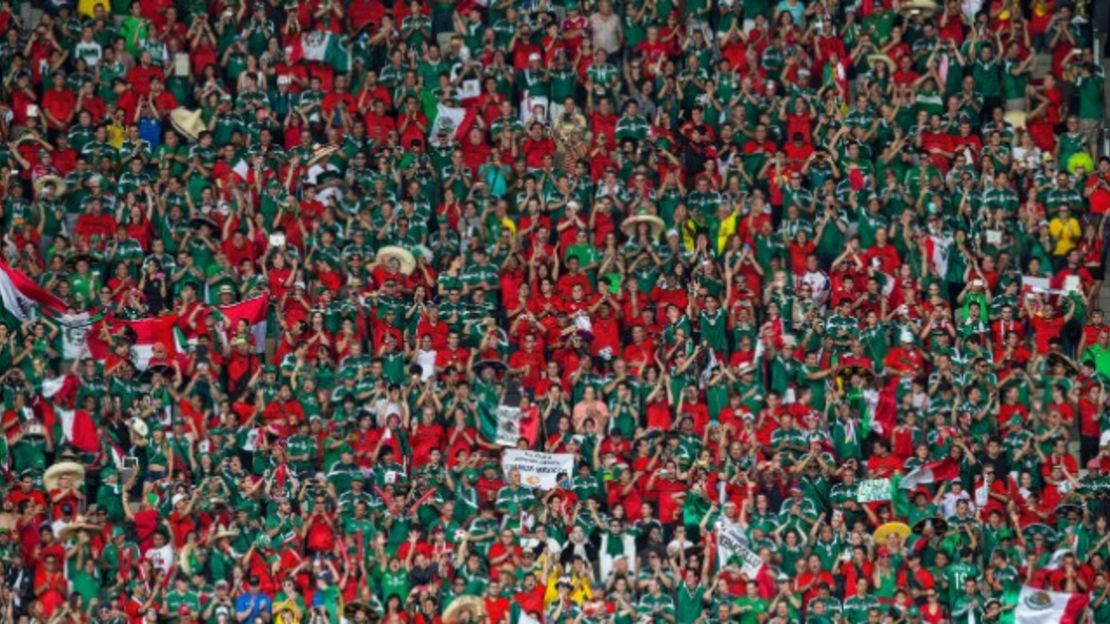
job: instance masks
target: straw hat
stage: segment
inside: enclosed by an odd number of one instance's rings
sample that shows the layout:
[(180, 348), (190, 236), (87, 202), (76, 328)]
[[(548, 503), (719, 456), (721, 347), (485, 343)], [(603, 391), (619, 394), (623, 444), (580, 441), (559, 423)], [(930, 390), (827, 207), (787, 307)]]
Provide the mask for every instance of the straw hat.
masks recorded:
[(73, 522), (69, 523), (60, 530), (58, 536), (63, 542), (71, 536), (79, 532), (83, 531), (91, 533), (98, 533), (102, 527), (96, 524), (88, 522), (86, 518), (82, 515), (78, 515)]
[(911, 527), (902, 522), (889, 522), (882, 525), (876, 529), (873, 535), (873, 539), (877, 544), (881, 545), (885, 543), (890, 535), (897, 535), (902, 543), (908, 538), (912, 531)]
[(884, 53), (869, 54), (867, 58), (869, 66), (873, 67), (877, 63), (881, 63), (887, 65), (888, 69), (892, 72), (897, 71), (897, 66), (894, 60), (888, 55)]
[(339, 147), (334, 145), (316, 145), (312, 154), (306, 163), (306, 166), (311, 166), (317, 164), (326, 159), (339, 150)]
[(201, 118), (201, 114), (200, 110), (194, 111), (184, 108), (178, 108), (170, 111), (170, 121), (175, 130), (191, 141), (196, 141), (201, 133), (208, 128)]
[(132, 430), (141, 437), (146, 437), (149, 433), (149, 426), (140, 417), (135, 417), (130, 421), (129, 425)]
[(1027, 112), (1023, 111), (1009, 111), (1004, 114), (1004, 121), (1016, 128), (1026, 128), (1027, 122)]
[(214, 533), (212, 537), (217, 540), (227, 538), (233, 538), (237, 537), (241, 534), (238, 530), (224, 526), (220, 526)]
[(56, 198), (65, 194), (67, 187), (64, 178), (51, 174), (46, 174), (35, 179), (33, 184), (36, 196), (43, 195), (49, 188), (51, 196)]
[(898, 11), (904, 15), (921, 15), (926, 18), (931, 17), (937, 13), (938, 7), (935, 0), (911, 0), (903, 3), (898, 7)]
[(354, 600), (345, 604), (343, 609), (344, 615), (348, 620), (354, 620), (359, 612), (364, 612), (369, 620), (376, 620), (381, 619), (379, 615), (370, 605), (363, 601)]
[(376, 258), (379, 261), (389, 258), (394, 258), (400, 263), (400, 272), (405, 275), (409, 275), (415, 270), (416, 264), (415, 258), (411, 252), (402, 247), (394, 245), (385, 246), (378, 250)]
[(85, 467), (79, 463), (72, 461), (60, 461), (47, 468), (44, 474), (43, 479), (44, 487), (48, 492), (56, 488), (62, 476), (69, 475), (74, 482), (74, 487), (81, 487), (85, 474)]
[(651, 229), (651, 236), (654, 238), (659, 236), (665, 228), (665, 224), (662, 219), (654, 215), (637, 215), (628, 218), (623, 221), (621, 225), (621, 229), (628, 237), (635, 237), (640, 223), (645, 223), (649, 225)]
[(453, 624), (476, 623), (482, 621), (486, 615), (485, 604), (483, 600), (474, 596), (461, 596), (454, 599), (444, 612), (442, 618), (443, 624)]

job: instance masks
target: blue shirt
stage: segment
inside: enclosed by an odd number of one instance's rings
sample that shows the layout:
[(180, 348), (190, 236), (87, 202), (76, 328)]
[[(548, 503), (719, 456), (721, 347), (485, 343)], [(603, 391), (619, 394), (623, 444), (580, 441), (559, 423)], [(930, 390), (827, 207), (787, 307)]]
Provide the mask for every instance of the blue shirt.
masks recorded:
[(249, 610), (249, 615), (247, 620), (252, 620), (263, 613), (270, 614), (272, 601), (268, 596), (262, 593), (255, 595), (247, 593), (237, 597), (235, 607), (238, 614)]

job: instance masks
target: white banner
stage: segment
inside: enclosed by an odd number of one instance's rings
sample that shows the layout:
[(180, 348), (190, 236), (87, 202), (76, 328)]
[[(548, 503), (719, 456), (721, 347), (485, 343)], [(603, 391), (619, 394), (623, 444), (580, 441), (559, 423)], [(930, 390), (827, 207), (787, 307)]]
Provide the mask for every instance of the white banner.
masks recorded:
[(857, 501), (862, 503), (878, 501), (884, 501), (891, 500), (892, 485), (890, 479), (885, 478), (883, 479), (863, 480), (858, 484), (857, 495)]
[(758, 554), (747, 548), (748, 540), (739, 525), (723, 522), (718, 524), (717, 533), (718, 559), (718, 566), (724, 568), (736, 556), (742, 561), (741, 571), (749, 578), (754, 578), (763, 564)]
[(502, 468), (506, 478), (513, 469), (519, 470), (522, 480), (522, 484), (532, 488), (553, 489), (557, 484), (558, 475), (562, 473), (569, 477), (573, 476), (574, 472), (575, 458), (570, 454), (556, 454), (514, 449), (505, 449), (502, 458)]

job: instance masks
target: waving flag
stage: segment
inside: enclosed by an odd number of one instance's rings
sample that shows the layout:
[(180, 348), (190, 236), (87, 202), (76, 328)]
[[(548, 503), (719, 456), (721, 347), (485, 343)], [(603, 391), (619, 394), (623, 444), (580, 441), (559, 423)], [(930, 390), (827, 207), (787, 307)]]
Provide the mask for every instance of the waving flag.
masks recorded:
[(267, 330), (267, 315), (268, 297), (264, 295), (237, 303), (215, 308), (214, 312), (222, 317), (228, 330), (234, 330), (241, 321), (246, 321), (250, 329), (250, 333), (254, 340), (254, 345), (256, 353), (262, 353), (265, 348), (265, 342)]
[(135, 320), (106, 319), (97, 324), (88, 332), (87, 339), (89, 354), (101, 361), (111, 353), (111, 345), (102, 337), (100, 329), (106, 325), (109, 332), (114, 335), (123, 332), (131, 334), (134, 339), (132, 350), (136, 367), (142, 370), (146, 369), (152, 356), (154, 345), (161, 344), (165, 349), (168, 357), (183, 352), (185, 340), (175, 325), (177, 318), (175, 314), (160, 317)]
[(1082, 621), (1088, 606), (1089, 598), (1087, 594), (1075, 594), (1043, 590), (1023, 585), (1018, 592), (1016, 588), (1007, 592), (1002, 603), (1006, 606), (1011, 606), (1013, 610), (1005, 610), (1001, 621), (1008, 624), (1077, 624)]
[(0, 261), (0, 302), (7, 311), (22, 323), (35, 317), (36, 312), (43, 312), (55, 315), (64, 313), (66, 305), (62, 300), (39, 285), (23, 273)]
[(58, 439), (56, 434), (60, 433), (62, 438), (77, 450), (87, 453), (96, 453), (100, 447), (100, 438), (94, 421), (90, 413), (84, 410), (71, 410), (57, 407), (48, 399), (39, 399), (37, 405), (44, 428), (54, 439)]
[(525, 412), (518, 407), (509, 405), (490, 406), (483, 402), (479, 402), (478, 416), (479, 432), (485, 439), (502, 446), (514, 447), (522, 437), (528, 441), (530, 447), (535, 445), (539, 432), (539, 418), (535, 409)]
[(438, 101), (437, 97), (424, 90), (421, 94), (421, 106), (428, 120), (428, 137), (434, 137), (442, 131), (454, 139), (460, 141), (464, 138), (476, 121), (476, 111), (474, 107), (466, 108), (448, 106)]
[(928, 484), (954, 479), (959, 476), (959, 465), (954, 459), (947, 457), (941, 460), (927, 463), (905, 475), (901, 480), (900, 487), (906, 489), (913, 489), (919, 485)]
[(302, 60), (320, 62), (331, 66), (335, 71), (344, 73), (350, 71), (351, 61), (351, 55), (346, 36), (324, 31), (301, 32), (299, 39), (295, 36), (288, 42), (286, 48), (287, 59), (291, 64)]

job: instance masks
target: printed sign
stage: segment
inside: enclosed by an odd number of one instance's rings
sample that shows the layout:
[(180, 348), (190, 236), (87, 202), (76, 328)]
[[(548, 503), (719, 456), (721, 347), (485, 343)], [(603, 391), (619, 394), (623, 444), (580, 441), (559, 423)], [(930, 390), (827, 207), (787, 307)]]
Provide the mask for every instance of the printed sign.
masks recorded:
[(502, 468), (506, 478), (513, 469), (520, 471), (522, 484), (532, 488), (549, 489), (556, 487), (558, 474), (565, 474), (569, 477), (574, 474), (575, 458), (570, 454), (556, 454), (513, 449), (505, 449), (502, 459)]
[(891, 499), (891, 493), (892, 487), (890, 479), (875, 479), (871, 480), (864, 480), (859, 483), (857, 491), (857, 501), (862, 503), (878, 501), (886, 501)]

